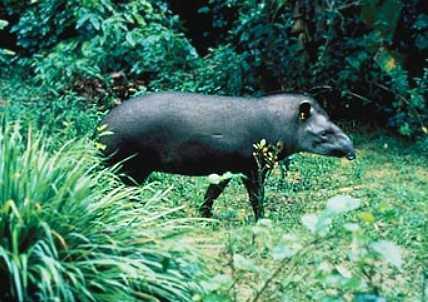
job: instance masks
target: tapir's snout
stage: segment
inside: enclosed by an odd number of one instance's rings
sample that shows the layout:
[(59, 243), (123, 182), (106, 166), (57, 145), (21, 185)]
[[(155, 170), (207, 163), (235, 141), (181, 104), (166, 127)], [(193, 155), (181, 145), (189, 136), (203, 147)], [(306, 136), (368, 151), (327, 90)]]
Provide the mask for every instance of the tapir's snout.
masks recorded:
[(343, 152), (345, 157), (349, 160), (354, 160), (356, 157), (356, 152), (354, 148), (353, 144), (349, 137), (346, 136), (346, 139), (343, 148)]
[(346, 157), (349, 161), (350, 160), (354, 160), (356, 157), (356, 153), (354, 150), (350, 152), (346, 155)]
[(327, 147), (327, 149), (331, 149), (327, 153), (327, 155), (338, 157), (344, 157), (348, 159), (349, 160), (354, 160), (356, 157), (356, 152), (354, 148), (353, 144), (350, 138), (346, 135), (339, 129), (338, 130), (338, 134), (335, 139), (335, 140), (332, 144)]

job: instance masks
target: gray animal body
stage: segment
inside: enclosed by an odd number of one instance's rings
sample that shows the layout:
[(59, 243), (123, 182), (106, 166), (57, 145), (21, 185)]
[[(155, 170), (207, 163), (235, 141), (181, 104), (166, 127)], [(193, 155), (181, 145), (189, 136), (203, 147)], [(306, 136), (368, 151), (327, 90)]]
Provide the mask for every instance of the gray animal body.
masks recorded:
[[(264, 139), (270, 144), (281, 143), (284, 147), (278, 156), (279, 160), (300, 151), (332, 156), (354, 158), (355, 154), (352, 142), (344, 132), (331, 122), (325, 112), (314, 99), (304, 95), (282, 94), (258, 98), (248, 98), (213, 96), (185, 93), (157, 93), (127, 101), (112, 110), (103, 121), (112, 133), (102, 137), (102, 142), (106, 147), (105, 152), (112, 164), (124, 160), (122, 170), (138, 183), (142, 183), (152, 171), (156, 171), (194, 176), (208, 175), (214, 173), (221, 174), (227, 171), (242, 173), (247, 176), (243, 181), (247, 189), (254, 212), (257, 219), (263, 216), (263, 205), (258, 202), (263, 186), (264, 174), (260, 179), (254, 155), (254, 144)], [(221, 194), (229, 181), (225, 180), (219, 184), (213, 184), (208, 187), (201, 209), (203, 216), (210, 217), (214, 200)]]

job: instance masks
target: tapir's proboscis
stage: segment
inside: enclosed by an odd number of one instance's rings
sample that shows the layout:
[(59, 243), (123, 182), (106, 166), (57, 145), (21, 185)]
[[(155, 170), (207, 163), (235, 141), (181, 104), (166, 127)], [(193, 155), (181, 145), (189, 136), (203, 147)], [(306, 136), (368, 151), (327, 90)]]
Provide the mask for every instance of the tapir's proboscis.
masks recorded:
[[(259, 203), (264, 179), (254, 157), (254, 144), (263, 140), (273, 145), (280, 143), (282, 147), (278, 155), (278, 161), (297, 152), (308, 152), (323, 155), (355, 159), (355, 152), (351, 140), (340, 128), (331, 121), (326, 113), (314, 99), (306, 95), (288, 94), (280, 94), (257, 98), (249, 98), (214, 96), (186, 93), (156, 93), (147, 96), (137, 97), (123, 103), (112, 110), (103, 121), (112, 133), (101, 137), (105, 152), (112, 164), (122, 162), (122, 171), (138, 184), (144, 182), (151, 172), (156, 171), (193, 176), (200, 176), (214, 174), (222, 174), (228, 171), (243, 174), (243, 182), (247, 190), (256, 219), (263, 217), (263, 205)], [(214, 200), (221, 194), (228, 183), (227, 179), (217, 184), (210, 184), (206, 192), (201, 210), (203, 216), (211, 217)]]

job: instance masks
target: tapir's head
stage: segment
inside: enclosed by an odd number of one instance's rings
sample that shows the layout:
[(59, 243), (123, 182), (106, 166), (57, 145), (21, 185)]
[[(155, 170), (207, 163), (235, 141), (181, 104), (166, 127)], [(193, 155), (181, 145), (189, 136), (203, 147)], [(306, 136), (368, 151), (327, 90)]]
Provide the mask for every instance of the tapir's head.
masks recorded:
[(304, 98), (299, 101), (298, 108), (298, 127), (297, 144), (298, 150), (323, 155), (341, 157), (345, 157), (350, 160), (354, 160), (356, 156), (352, 141), (350, 139), (340, 128), (331, 121), (326, 113), (317, 102), (309, 98)]

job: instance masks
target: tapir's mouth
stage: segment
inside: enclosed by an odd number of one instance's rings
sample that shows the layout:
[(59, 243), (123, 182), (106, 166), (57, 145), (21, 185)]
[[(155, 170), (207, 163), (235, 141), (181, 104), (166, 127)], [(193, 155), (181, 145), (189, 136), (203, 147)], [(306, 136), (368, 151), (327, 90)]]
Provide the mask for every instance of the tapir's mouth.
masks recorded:
[(356, 157), (355, 151), (347, 152), (341, 149), (336, 149), (329, 153), (330, 156), (341, 157), (345, 157), (349, 160), (354, 160)]

